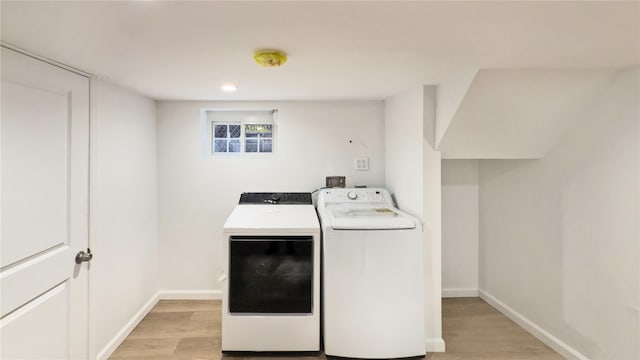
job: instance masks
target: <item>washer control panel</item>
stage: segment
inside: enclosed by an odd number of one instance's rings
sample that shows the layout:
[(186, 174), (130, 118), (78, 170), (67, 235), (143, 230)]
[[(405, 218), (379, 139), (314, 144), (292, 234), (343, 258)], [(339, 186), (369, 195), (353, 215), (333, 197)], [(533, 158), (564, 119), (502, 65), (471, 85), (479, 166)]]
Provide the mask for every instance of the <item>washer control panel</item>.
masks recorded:
[(390, 205), (393, 203), (390, 195), (386, 189), (378, 188), (332, 188), (330, 189), (325, 189), (321, 190), (318, 199), (318, 204), (324, 204), (347, 203), (387, 204)]

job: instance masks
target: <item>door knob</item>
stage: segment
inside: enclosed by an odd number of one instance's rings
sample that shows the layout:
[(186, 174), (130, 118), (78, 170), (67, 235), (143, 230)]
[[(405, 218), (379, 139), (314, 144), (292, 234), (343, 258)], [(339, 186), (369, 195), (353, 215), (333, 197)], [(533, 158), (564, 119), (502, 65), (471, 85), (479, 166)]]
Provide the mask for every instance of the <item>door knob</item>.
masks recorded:
[(87, 248), (87, 252), (83, 251), (81, 251), (76, 254), (75, 261), (76, 264), (81, 264), (82, 262), (86, 262), (90, 261), (93, 257), (93, 255), (90, 250), (91, 249)]

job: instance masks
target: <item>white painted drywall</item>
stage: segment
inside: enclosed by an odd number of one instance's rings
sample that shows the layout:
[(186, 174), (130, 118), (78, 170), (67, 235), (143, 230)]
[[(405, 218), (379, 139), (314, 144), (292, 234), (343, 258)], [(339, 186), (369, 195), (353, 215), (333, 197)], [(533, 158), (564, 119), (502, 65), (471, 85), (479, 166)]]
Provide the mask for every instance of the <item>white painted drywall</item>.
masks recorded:
[(91, 169), (91, 233), (90, 246), (95, 255), (90, 265), (90, 354), (93, 359), (105, 348), (157, 292), (157, 269), (158, 251), (157, 222), (157, 159), (156, 136), (156, 106), (154, 101), (125, 89), (98, 79), (95, 87), (96, 117), (92, 120)]
[(385, 182), (388, 189), (393, 195), (399, 208), (421, 219), (423, 218), (423, 165), (422, 161), (423, 145), (423, 119), (424, 95), (423, 86), (415, 87), (395, 96), (385, 100), (385, 135), (384, 139), (385, 155)]
[[(590, 69), (518, 69), (481, 69), (477, 73), (445, 132), (439, 118), (438, 129), (441, 139), (437, 147), (446, 159), (492, 159), (541, 158), (563, 135), (579, 121), (574, 115), (589, 99), (593, 98), (612, 76), (614, 72), (613, 68)], [(447, 86), (438, 93), (444, 92), (446, 97)]]
[[(425, 313), (427, 344), (427, 350), (433, 352), (446, 350), (442, 334), (441, 283), (442, 276), (441, 265), (441, 226), (442, 222), (441, 215), (441, 154), (433, 148), (434, 138), (423, 138), (422, 162), (423, 166), (423, 213), (425, 284)], [(436, 116), (436, 102), (437, 90), (436, 86), (423, 86), (423, 126), (428, 127), (433, 131), (422, 133), (426, 136), (431, 136), (435, 130)]]
[[(1, 40), (39, 51), (42, 55), (59, 60), (77, 68), (108, 76), (125, 86), (157, 99), (223, 99), (248, 100), (354, 98), (381, 99), (419, 83), (441, 83), (451, 69), (480, 64), (484, 68), (577, 68), (621, 66), (637, 62), (640, 49), (640, 35), (638, 29), (640, 4), (636, 1), (256, 1), (1, 1)], [(284, 68), (267, 70), (252, 64), (251, 51), (260, 46), (282, 47), (291, 57)], [(234, 81), (242, 87), (237, 93), (223, 93), (218, 87), (225, 81)]]
[(456, 297), (477, 296), (478, 288), (479, 206), (478, 160), (442, 160), (442, 291), (443, 297)]
[(445, 346), (442, 336), (441, 311), (441, 209), (440, 205), (441, 183), (440, 175), (441, 160), (440, 153), (431, 147), (428, 137), (432, 137), (435, 121), (436, 88), (432, 86), (419, 86), (385, 100), (385, 155), (386, 168), (385, 179), (387, 188), (392, 192), (400, 208), (420, 218), (424, 224), (425, 318), (426, 348), (428, 352), (444, 351)]
[[(263, 102), (176, 102), (158, 102), (158, 169), (160, 216), (160, 289), (178, 296), (186, 293), (215, 295), (220, 288), (218, 281), (221, 272), (223, 223), (237, 203), (241, 192), (254, 191), (294, 191), (309, 192), (325, 185), (325, 176), (334, 175), (346, 176), (347, 186), (358, 184), (384, 186), (384, 114), (382, 101)], [(279, 109), (274, 154), (212, 156), (201, 152), (201, 122), (200, 113), (202, 108), (243, 109)], [(370, 171), (353, 171), (353, 159), (360, 156), (369, 156)]]
[(434, 145), (437, 149), (441, 141), (448, 128), (473, 81), (479, 69), (473, 66), (459, 68), (444, 78), (446, 79), (440, 83), (437, 88), (437, 99), (435, 132)]
[(541, 160), (480, 161), (480, 289), (507, 306), (561, 341), (566, 350), (572, 349), (591, 359), (640, 359), (639, 221), (640, 131), (640, 78), (638, 67), (620, 73), (574, 115), (579, 120)]

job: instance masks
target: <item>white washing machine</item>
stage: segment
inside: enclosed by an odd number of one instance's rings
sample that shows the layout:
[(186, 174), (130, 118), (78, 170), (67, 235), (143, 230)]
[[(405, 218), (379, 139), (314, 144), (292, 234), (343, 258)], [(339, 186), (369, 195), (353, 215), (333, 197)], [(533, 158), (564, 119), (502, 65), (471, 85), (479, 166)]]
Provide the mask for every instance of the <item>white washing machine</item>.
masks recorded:
[(223, 287), (222, 318), (222, 351), (320, 351), (320, 229), (317, 215), (309, 193), (245, 193), (224, 224), (223, 261), (226, 277)]
[(418, 220), (394, 207), (389, 191), (380, 188), (348, 189), (322, 189), (318, 197), (317, 207), (322, 229), (323, 243), (323, 329), (324, 349), (325, 355), (356, 358), (395, 358), (424, 356), (426, 352), (424, 314), (422, 225)]

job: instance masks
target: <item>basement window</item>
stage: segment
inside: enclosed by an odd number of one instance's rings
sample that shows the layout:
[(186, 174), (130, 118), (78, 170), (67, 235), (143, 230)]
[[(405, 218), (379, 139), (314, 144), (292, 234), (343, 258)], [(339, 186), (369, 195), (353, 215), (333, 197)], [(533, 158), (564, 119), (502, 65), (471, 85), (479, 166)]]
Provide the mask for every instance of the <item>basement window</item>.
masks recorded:
[(275, 131), (274, 116), (277, 110), (259, 111), (219, 110), (207, 110), (205, 111), (207, 121), (210, 125), (210, 154), (251, 153), (257, 154), (264, 153), (272, 153), (274, 148), (274, 135)]
[(244, 148), (245, 152), (272, 152), (273, 138), (273, 124), (244, 124), (245, 145)]
[(213, 152), (240, 152), (241, 148), (240, 146), (241, 124), (229, 123), (213, 122)]

